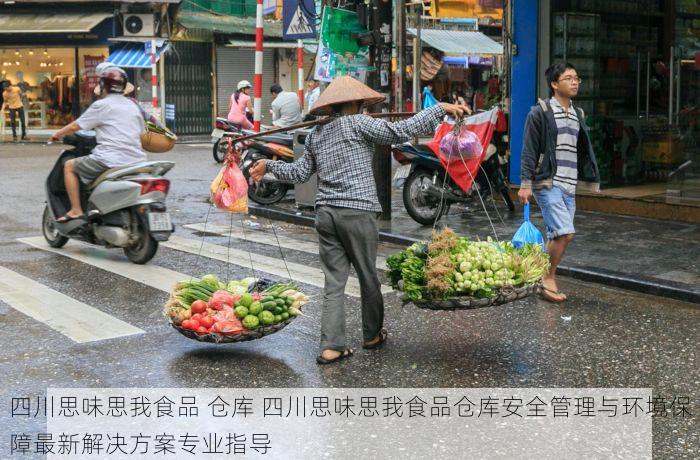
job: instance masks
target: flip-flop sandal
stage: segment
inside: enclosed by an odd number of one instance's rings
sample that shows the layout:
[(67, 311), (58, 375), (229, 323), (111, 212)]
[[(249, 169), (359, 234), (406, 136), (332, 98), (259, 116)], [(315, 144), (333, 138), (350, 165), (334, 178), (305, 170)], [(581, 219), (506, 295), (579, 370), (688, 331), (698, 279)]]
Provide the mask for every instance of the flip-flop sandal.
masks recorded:
[(84, 215), (82, 215), (75, 217), (71, 217), (66, 214), (56, 219), (57, 224), (58, 223), (66, 223), (71, 221), (76, 220), (84, 219)]
[(338, 357), (331, 359), (327, 359), (320, 355), (315, 359), (318, 364), (325, 365), (329, 364), (348, 358), (353, 355), (353, 349), (345, 348)]
[(537, 293), (537, 294), (547, 301), (554, 303), (560, 303), (565, 301), (566, 297), (562, 298), (558, 298), (552, 297), (552, 294), (557, 295), (562, 294), (558, 291), (551, 290), (543, 287), (539, 287)]
[(375, 349), (380, 347), (386, 342), (388, 335), (388, 331), (385, 329), (381, 329), (378, 335), (379, 339), (375, 342), (366, 342), (363, 344), (363, 348), (368, 350)]

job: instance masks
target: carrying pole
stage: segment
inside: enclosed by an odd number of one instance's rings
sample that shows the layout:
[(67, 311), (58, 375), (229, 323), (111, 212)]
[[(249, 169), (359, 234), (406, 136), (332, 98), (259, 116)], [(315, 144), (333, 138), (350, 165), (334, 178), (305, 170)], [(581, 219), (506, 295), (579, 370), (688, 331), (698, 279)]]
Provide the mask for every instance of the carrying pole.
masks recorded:
[(256, 37), (255, 60), (254, 91), (254, 131), (259, 133), (261, 128), (262, 108), (262, 96), (263, 74), (263, 0), (256, 0)]

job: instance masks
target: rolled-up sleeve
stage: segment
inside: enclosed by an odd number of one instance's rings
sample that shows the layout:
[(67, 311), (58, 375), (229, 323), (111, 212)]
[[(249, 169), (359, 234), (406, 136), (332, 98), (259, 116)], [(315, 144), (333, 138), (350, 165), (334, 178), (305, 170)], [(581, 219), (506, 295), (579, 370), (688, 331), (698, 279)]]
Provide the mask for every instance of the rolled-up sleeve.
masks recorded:
[(368, 141), (382, 145), (390, 145), (409, 141), (413, 136), (426, 135), (432, 135), (439, 124), (446, 114), (442, 106), (438, 104), (418, 113), (414, 116), (408, 119), (396, 122), (390, 122), (386, 120), (373, 118), (369, 116), (357, 116), (357, 129), (360, 135)]

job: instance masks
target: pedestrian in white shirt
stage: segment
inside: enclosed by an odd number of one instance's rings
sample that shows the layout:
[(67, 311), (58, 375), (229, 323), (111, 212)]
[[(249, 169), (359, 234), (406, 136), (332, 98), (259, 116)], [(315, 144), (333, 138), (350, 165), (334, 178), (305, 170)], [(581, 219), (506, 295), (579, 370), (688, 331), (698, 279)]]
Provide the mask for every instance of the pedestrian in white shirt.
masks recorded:
[(306, 112), (309, 113), (321, 94), (318, 80), (312, 79), (307, 82), (307, 92), (305, 97), (306, 99)]

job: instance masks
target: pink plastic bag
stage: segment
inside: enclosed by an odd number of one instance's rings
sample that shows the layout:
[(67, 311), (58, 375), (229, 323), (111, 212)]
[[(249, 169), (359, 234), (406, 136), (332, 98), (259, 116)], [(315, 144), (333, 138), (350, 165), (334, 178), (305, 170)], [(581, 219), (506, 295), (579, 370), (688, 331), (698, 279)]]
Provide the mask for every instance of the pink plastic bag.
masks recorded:
[(440, 151), (447, 161), (458, 161), (471, 159), (481, 155), (483, 147), (477, 135), (465, 126), (462, 126), (459, 133), (455, 134), (453, 129), (440, 140)]
[(248, 185), (244, 177), (237, 164), (233, 163), (229, 163), (222, 168), (212, 183), (210, 188), (212, 201), (216, 207), (235, 213), (244, 213), (248, 212), (247, 199)]

